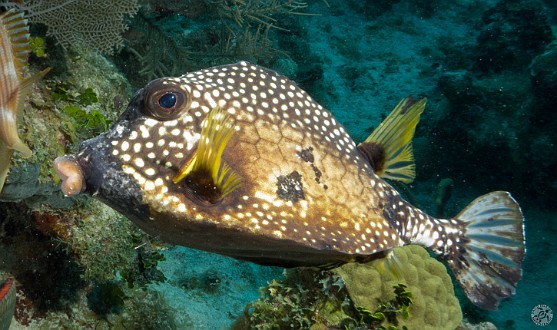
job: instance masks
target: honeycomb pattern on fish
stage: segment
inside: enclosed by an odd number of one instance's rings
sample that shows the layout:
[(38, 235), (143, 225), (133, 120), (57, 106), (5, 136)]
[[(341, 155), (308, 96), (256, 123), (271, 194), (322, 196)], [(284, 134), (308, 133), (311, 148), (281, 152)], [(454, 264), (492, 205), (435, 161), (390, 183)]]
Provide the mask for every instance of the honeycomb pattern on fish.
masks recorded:
[[(354, 142), (330, 113), (289, 80), (271, 71), (245, 63), (195, 72), (179, 78), (162, 78), (156, 85), (178, 85), (190, 95), (192, 101), (189, 110), (178, 119), (162, 122), (149, 118), (139, 119), (127, 136), (109, 141), (114, 147), (112, 154), (121, 161), (123, 170), (134, 177), (143, 189), (145, 200), (165, 212), (180, 213), (201, 220), (206, 218), (203, 213), (208, 212), (215, 222), (245, 228), (258, 233), (299, 239), (317, 248), (335, 248), (347, 253), (373, 253), (399, 243), (399, 236), (387, 220), (380, 218), (370, 218), (371, 208), (379, 208), (376, 202), (387, 197), (395, 198), (399, 194), (374, 176), (372, 169), (362, 160)], [(222, 207), (205, 211), (184, 201), (184, 194), (171, 182), (174, 173), (188, 158), (199, 139), (198, 128), (202, 119), (215, 106), (221, 107), (234, 117), (237, 133), (236, 145), (230, 147), (235, 154), (224, 154), (229, 161), (248, 181), (235, 198)], [(304, 198), (297, 201), (282, 198), (277, 194), (279, 178), (292, 173), (300, 173)], [(301, 156), (304, 152), (312, 158), (311, 164)], [(319, 183), (315, 171), (319, 171)], [(346, 232), (354, 233), (346, 237)]]

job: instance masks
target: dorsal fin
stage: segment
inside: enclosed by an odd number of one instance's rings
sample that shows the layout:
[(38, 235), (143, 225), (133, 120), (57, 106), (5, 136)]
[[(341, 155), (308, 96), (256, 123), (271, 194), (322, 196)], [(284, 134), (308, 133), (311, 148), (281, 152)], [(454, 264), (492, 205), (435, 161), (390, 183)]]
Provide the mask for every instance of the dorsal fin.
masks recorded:
[[(29, 31), (28, 20), (24, 17), (24, 13), (14, 8), (6, 12), (0, 16), (0, 21), (10, 42), (15, 65), (18, 69), (27, 65), (27, 60), (30, 48), (29, 47), (29, 40), (30, 36)], [(15, 70), (19, 72), (17, 77), (21, 79), (21, 70)]]
[(370, 163), (378, 175), (382, 177), (406, 183), (411, 183), (415, 177), (415, 166), (411, 142), (414, 135), (415, 129), (426, 104), (426, 98), (415, 99), (411, 95), (400, 101), (395, 108), (382, 122), (365, 141), (357, 146), (362, 154)]

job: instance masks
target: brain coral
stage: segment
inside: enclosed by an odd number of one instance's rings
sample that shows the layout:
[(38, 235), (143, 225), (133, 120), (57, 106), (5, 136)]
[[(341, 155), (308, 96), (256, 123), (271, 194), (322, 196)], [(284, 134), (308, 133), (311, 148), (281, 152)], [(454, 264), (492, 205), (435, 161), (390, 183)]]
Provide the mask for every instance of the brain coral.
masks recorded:
[(451, 279), (444, 265), (430, 256), (426, 250), (420, 246), (411, 245), (400, 248), (395, 248), (393, 252), (400, 263), (398, 278), (391, 273), (382, 270), (383, 259), (370, 262), (366, 264), (349, 263), (338, 268), (334, 271), (343, 278), (349, 294), (355, 305), (363, 307), (371, 311), (376, 310), (378, 305), (394, 298), (393, 286), (401, 283), (407, 285), (407, 290), (413, 294), (413, 304), (409, 307), (410, 318), (400, 321), (400, 326), (405, 325), (410, 329), (436, 330), (441, 329), (449, 329), (453, 330), (462, 322), (462, 313), (459, 303), (455, 296)]

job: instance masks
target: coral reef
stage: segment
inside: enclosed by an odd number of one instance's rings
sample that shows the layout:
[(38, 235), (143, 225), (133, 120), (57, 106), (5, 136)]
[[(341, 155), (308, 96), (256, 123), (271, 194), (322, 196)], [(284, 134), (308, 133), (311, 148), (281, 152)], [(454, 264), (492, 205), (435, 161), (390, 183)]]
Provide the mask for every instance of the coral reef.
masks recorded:
[(313, 269), (293, 269), (284, 273), (285, 280), (272, 280), (267, 286), (260, 289), (260, 299), (246, 306), (245, 315), (236, 322), (234, 329), (281, 329), (285, 328), (308, 329), (315, 326), (318, 330), (319, 326), (338, 326), (350, 318), (344, 310), (352, 309), (352, 313), (356, 313), (351, 306), (349, 297), (344, 287), (344, 282), (336, 275), (327, 271), (317, 271)]
[(476, 324), (472, 324), (466, 321), (464, 321), (460, 326), (455, 329), (458, 330), (497, 330), (497, 327), (493, 324), (489, 322), (483, 322)]
[(452, 281), (444, 265), (432, 258), (424, 248), (417, 246), (406, 246), (392, 250), (399, 265), (396, 276), (384, 269), (384, 260), (380, 259), (366, 264), (349, 263), (331, 271), (318, 271), (311, 269), (297, 269), (285, 273), (285, 279), (281, 281), (274, 280), (266, 287), (261, 289), (261, 298), (247, 307), (245, 316), (236, 327), (247, 327), (257, 329), (270, 329), (291, 328), (318, 329), (343, 326), (349, 328), (357, 328), (361, 326), (399, 326), (411, 329), (455, 329), (462, 321), (462, 314), (459, 303), (454, 294)]
[[(129, 85), (123, 76), (115, 71), (115, 67), (102, 56), (90, 50), (77, 48), (75, 51), (57, 60), (50, 59), (53, 69), (47, 78), (35, 88), (23, 110), (22, 121), (26, 129), (22, 137), (33, 151), (33, 157), (24, 160), (16, 154), (1, 197), (5, 201), (24, 201), (33, 207), (43, 203), (56, 207), (69, 207), (73, 200), (63, 198), (56, 185), (58, 178), (53, 174), (52, 163), (55, 158), (67, 152), (81, 140), (95, 135), (105, 129), (109, 123), (119, 115), (122, 105), (118, 100), (127, 98), (130, 92)], [(46, 53), (55, 52), (55, 49), (48, 49)]]
[[(157, 293), (146, 290), (148, 284), (163, 280), (156, 267), (161, 255), (129, 221), (99, 202), (90, 201), (62, 211), (43, 207), (30, 211), (21, 203), (0, 203), (0, 212), (5, 215), (5, 219), (0, 219), (0, 269), (14, 275), (18, 282), (18, 301), (15, 318), (20, 325), (52, 327), (79, 327), (97, 324), (123, 324), (134, 329), (139, 322), (148, 322), (143, 317), (149, 317), (150, 324), (166, 324), (172, 320), (157, 317), (170, 314), (171, 310), (161, 299)], [(149, 296), (152, 300), (141, 302)], [(119, 274), (126, 274), (125, 279)], [(143, 247), (135, 249), (139, 244)]]
[(476, 66), (482, 73), (499, 72), (505, 70), (513, 70), (517, 67), (526, 67), (536, 55), (543, 51), (544, 47), (554, 39), (547, 17), (541, 4), (535, 1), (513, 0), (505, 0), (499, 2), (482, 15), (482, 25), (475, 49)]
[[(38, 29), (39, 36), (34, 38), (30, 68), (50, 66), (52, 70), (48, 77), (35, 86), (24, 106), (22, 120), (24, 129), (21, 136), (34, 151), (30, 159), (14, 158), (12, 169), (8, 176), (0, 205), (0, 271), (15, 277), (18, 285), (18, 301), (15, 314), (16, 326), (63, 328), (98, 327), (111, 327), (115, 324), (122, 324), (128, 328), (136, 328), (138, 323), (147, 321), (168, 327), (168, 321), (160, 319), (156, 315), (169, 315), (169, 308), (155, 292), (144, 292), (148, 284), (161, 279), (157, 270), (157, 253), (144, 234), (118, 213), (98, 202), (81, 198), (71, 199), (62, 197), (58, 184), (58, 177), (52, 172), (52, 161), (58, 156), (68, 152), (80, 141), (100, 133), (117, 117), (130, 93), (129, 84), (110, 62), (94, 50), (79, 46), (64, 51), (49, 38), (41, 37)], [(122, 282), (121, 274), (129, 275)], [(98, 309), (99, 300), (105, 306)]]
[(364, 307), (369, 310), (373, 310), (382, 302), (392, 300), (395, 296), (391, 288), (399, 283), (405, 284), (413, 296), (413, 302), (409, 309), (410, 318), (400, 321), (401, 325), (405, 325), (410, 329), (454, 329), (462, 322), (462, 314), (459, 303), (454, 294), (453, 284), (445, 266), (431, 257), (425, 249), (419, 246), (410, 245), (402, 248), (393, 248), (394, 258), (401, 266), (397, 272), (400, 278), (387, 271), (380, 270), (385, 260), (379, 260), (364, 264), (351, 263), (338, 268), (334, 272), (340, 275), (346, 284), (346, 288), (355, 305)]
[[(264, 4), (289, 4), (285, 1), (143, 0), (140, 12), (128, 20), (129, 30), (123, 31), (125, 15), (110, 10), (94, 18), (101, 22), (112, 16), (110, 37), (100, 43), (104, 53), (122, 49), (106, 60), (73, 27), (67, 43), (46, 24), (32, 24), (30, 71), (53, 67), (46, 80), (35, 86), (25, 105), (20, 133), (35, 155), (29, 160), (15, 158), (0, 206), (0, 274), (17, 278), (18, 300), (15, 328), (226, 328), (249, 299), (255, 299), (255, 289), (280, 272), (177, 247), (162, 252), (124, 218), (98, 203), (62, 197), (50, 165), (55, 157), (73, 150), (79, 142), (104, 130), (119, 114), (130, 96), (130, 84), (138, 88), (150, 79), (244, 59), (276, 69), (290, 77), (336, 115), (357, 140), (363, 140), (400, 97), (409, 94), (427, 94), (430, 104), (417, 134), (416, 149), (418, 180), (409, 188), (418, 203), (434, 212), (452, 214), (459, 209), (463, 195), (495, 188), (512, 190), (523, 205), (528, 219), (529, 251), (524, 266), (525, 275), (515, 298), (502, 304), (499, 313), (488, 313), (463, 305), (466, 316), (476, 322), (489, 319), (501, 328), (526, 328), (532, 325), (530, 317), (516, 318), (516, 310), (526, 315), (534, 304), (551, 302), (554, 284), (545, 281), (554, 272), (553, 258), (545, 253), (555, 249), (555, 215), (536, 210), (542, 205), (555, 209), (554, 197), (557, 192), (557, 112), (553, 111), (557, 105), (557, 45), (549, 26), (555, 31), (555, 2), (541, 0), (552, 12), (532, 0), (418, 2), (409, 0), (351, 1), (307, 1), (308, 8), (289, 8), (258, 15)], [(283, 327), (357, 327), (361, 316), (343, 281), (334, 273), (304, 269), (288, 271), (285, 280), (274, 281), (262, 290), (262, 299), (248, 306), (242, 327), (265, 328), (274, 323)], [(378, 304), (366, 309), (373, 313), (397, 296), (387, 284)], [(27, 1), (45, 7), (83, 2), (79, 0)], [(446, 176), (455, 180), (451, 199), (447, 204), (450, 189), (438, 181)], [(460, 329), (494, 329), (492, 324), (464, 325)], [(408, 287), (417, 308), (421, 293)], [(236, 9), (250, 5), (250, 18)], [(87, 299), (101, 293), (105, 300)], [(302, 17), (299, 12), (318, 15)], [(434, 201), (436, 187), (440, 189)]]

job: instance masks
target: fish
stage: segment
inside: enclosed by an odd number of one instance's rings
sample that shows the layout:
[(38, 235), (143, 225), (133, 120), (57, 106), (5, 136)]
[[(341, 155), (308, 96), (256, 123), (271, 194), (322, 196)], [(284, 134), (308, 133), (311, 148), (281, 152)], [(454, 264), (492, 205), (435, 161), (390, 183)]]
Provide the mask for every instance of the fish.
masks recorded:
[(15, 282), (13, 278), (9, 278), (3, 282), (0, 282), (0, 330), (8, 330), (15, 310), (16, 300), (16, 289)]
[(61, 191), (70, 197), (83, 193), (93, 196), (126, 216), (145, 232), (169, 243), (212, 252), (260, 264), (288, 267), (331, 267), (350, 262), (365, 262), (380, 258), (388, 259), (392, 248), (410, 244), (422, 245), (447, 262), (469, 299), (480, 308), (495, 310), (501, 299), (512, 296), (522, 275), (521, 265), (525, 254), (524, 219), (520, 207), (508, 192), (496, 191), (479, 197), (453, 218), (437, 219), (408, 203), (387, 180), (411, 183), (416, 175), (411, 141), (427, 99), (408, 97), (402, 100), (365, 141), (357, 144), (329, 110), (319, 104), (293, 81), (271, 70), (246, 62), (240, 62), (187, 73), (179, 77), (166, 77), (153, 80), (135, 94), (118, 120), (105, 132), (80, 144), (76, 153), (57, 157), (54, 168), (61, 178)]
[(23, 12), (16, 9), (12, 9), (0, 15), (0, 192), (2, 191), (8, 172), (14, 150), (18, 151), (23, 158), (30, 158), (33, 152), (19, 137), (17, 127), (17, 119), (23, 107), (23, 101), (30, 91), (33, 84), (43, 77), (51, 68), (43, 70), (28, 78), (24, 78), (23, 70), (27, 65), (27, 60), (29, 52), (29, 28)]

